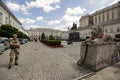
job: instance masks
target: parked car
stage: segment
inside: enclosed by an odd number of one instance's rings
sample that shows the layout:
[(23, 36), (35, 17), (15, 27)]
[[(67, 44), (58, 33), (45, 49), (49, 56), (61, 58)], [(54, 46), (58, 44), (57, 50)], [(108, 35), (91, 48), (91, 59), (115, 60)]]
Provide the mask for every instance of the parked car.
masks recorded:
[(0, 41), (0, 55), (5, 49), (4, 43), (1, 43)]
[(8, 39), (6, 39), (2, 42), (4, 42), (5, 48), (5, 49), (9, 49), (10, 48), (10, 44)]
[(27, 39), (23, 39), (25, 40), (25, 44), (26, 43), (29, 41)]
[(9, 39), (7, 38), (0, 38), (0, 43), (5, 46), (4, 47), (5, 50), (10, 48)]
[(20, 44), (25, 44), (25, 42), (26, 44), (25, 39), (19, 38)]

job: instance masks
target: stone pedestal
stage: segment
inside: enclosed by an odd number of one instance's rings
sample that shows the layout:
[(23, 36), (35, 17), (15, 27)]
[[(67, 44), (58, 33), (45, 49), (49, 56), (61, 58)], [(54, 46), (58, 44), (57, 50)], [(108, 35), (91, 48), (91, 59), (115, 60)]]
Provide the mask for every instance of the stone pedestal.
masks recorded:
[(69, 40), (72, 41), (80, 41), (80, 37), (79, 32), (72, 32), (70, 33), (69, 34)]
[[(84, 65), (85, 66), (89, 67), (90, 68), (95, 71), (99, 70), (105, 67), (115, 63), (118, 62), (117, 56), (117, 52), (116, 43), (95, 43), (91, 44), (88, 44), (88, 49), (85, 60)], [(82, 62), (85, 56), (86, 45), (81, 45), (80, 61)]]

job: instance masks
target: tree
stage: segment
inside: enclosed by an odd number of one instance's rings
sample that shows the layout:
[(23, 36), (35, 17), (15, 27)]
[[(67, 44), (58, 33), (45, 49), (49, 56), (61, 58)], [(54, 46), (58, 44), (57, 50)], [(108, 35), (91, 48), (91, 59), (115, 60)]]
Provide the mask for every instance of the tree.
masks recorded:
[(11, 36), (17, 32), (19, 30), (15, 28), (10, 25), (6, 24), (5, 25), (1, 25), (0, 30), (0, 36), (3, 37), (9, 37), (7, 38), (13, 37)]
[(18, 38), (24, 38), (29, 39), (29, 37), (25, 34), (19, 31), (16, 33), (18, 36)]
[(41, 36), (41, 40), (46, 40), (46, 35), (45, 37), (44, 31)]
[(0, 27), (0, 37), (8, 37), (9, 38), (13, 36), (13, 34), (17, 34), (18, 36), (18, 38), (24, 38), (29, 39), (29, 37), (25, 34), (19, 31), (17, 31), (19, 30), (14, 27), (10, 25), (6, 24), (2, 25)]
[(50, 35), (49, 38), (49, 40), (54, 40), (54, 39), (53, 35)]

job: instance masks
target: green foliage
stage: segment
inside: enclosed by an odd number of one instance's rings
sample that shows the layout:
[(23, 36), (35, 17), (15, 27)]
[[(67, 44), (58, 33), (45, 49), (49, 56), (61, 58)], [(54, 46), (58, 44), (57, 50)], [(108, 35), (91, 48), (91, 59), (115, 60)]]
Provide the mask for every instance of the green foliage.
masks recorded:
[(29, 37), (25, 34), (19, 31), (16, 33), (18, 36), (18, 38), (24, 38), (29, 39)]
[(116, 34), (115, 37), (116, 38), (120, 38), (120, 34)]
[(14, 27), (10, 25), (6, 24), (3, 25), (1, 25), (0, 28), (0, 37), (8, 37), (9, 38), (13, 36), (13, 34), (17, 34), (19, 38), (24, 38), (28, 39), (29, 37), (25, 34), (19, 31), (17, 31), (19, 30)]
[(54, 40), (54, 39), (53, 35), (50, 35), (49, 38), (49, 40)]
[(48, 44), (51, 45), (61, 45), (61, 41), (57, 40), (44, 40), (43, 42)]
[(15, 28), (10, 25), (6, 24), (5, 25), (1, 25), (0, 28), (0, 36), (3, 37), (8, 37), (8, 38), (12, 37), (13, 33), (14, 34), (19, 30)]
[(44, 31), (41, 36), (41, 41), (44, 40), (46, 40), (46, 35), (45, 37)]

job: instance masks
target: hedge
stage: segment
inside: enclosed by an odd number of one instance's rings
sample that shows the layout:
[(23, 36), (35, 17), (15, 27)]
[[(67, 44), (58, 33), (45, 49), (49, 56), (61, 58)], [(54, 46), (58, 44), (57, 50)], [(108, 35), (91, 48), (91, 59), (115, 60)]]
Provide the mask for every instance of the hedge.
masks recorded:
[(55, 40), (42, 40), (43, 43), (50, 45), (61, 45), (61, 41)]

